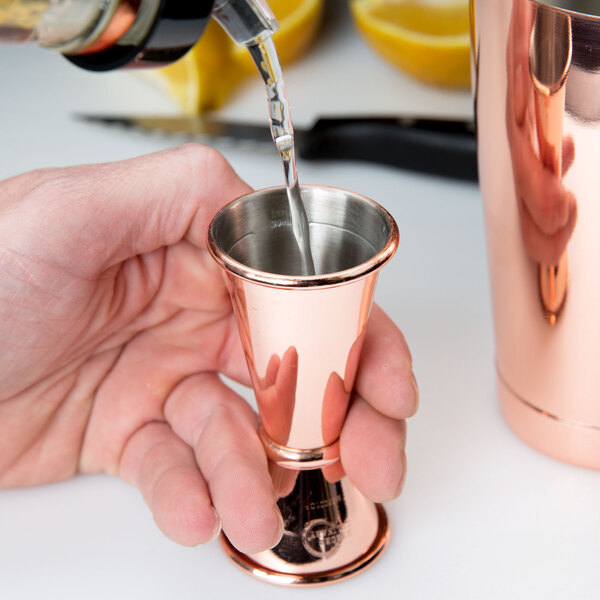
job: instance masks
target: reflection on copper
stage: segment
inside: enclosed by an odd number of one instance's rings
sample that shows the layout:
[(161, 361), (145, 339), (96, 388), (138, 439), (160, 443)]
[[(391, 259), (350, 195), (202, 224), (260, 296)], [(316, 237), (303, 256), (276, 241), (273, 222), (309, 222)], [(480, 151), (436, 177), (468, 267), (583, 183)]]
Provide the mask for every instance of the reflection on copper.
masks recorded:
[(378, 272), (393, 255), (398, 245), (398, 228), (389, 213), (375, 203), (359, 195), (333, 188), (302, 186), (302, 194), (311, 226), (310, 239), (317, 276), (285, 275), (300, 272), (285, 187), (258, 191), (229, 204), (215, 217), (209, 229), (208, 248), (224, 270), (262, 422), (259, 432), (270, 466), (274, 487), (284, 520), (284, 538), (274, 549), (250, 557), (238, 553), (226, 539), (223, 544), (229, 556), (248, 572), (274, 583), (309, 585), (334, 581), (356, 573), (373, 562), (388, 542), (387, 523), (382, 509), (362, 496), (344, 475), (339, 452), (339, 438), (353, 389)]
[(569, 263), (566, 251), (561, 257), (558, 265), (540, 265), (538, 270), (540, 297), (541, 302), (544, 309), (544, 313), (550, 325), (554, 326), (565, 304), (569, 281)]
[[(322, 425), (323, 439), (326, 445), (332, 443), (338, 439), (340, 433), (345, 419), (351, 390), (347, 390), (344, 385), (344, 382), (338, 373), (332, 372), (327, 382), (323, 399), (322, 414)], [(353, 384), (354, 378), (351, 379)]]
[(531, 445), (559, 459), (600, 470), (600, 372), (597, 367), (600, 357), (600, 286), (597, 275), (600, 270), (600, 198), (600, 170), (598, 163), (600, 136), (598, 101), (600, 97), (600, 16), (576, 12), (591, 4), (576, 0), (552, 0), (552, 4), (533, 0), (471, 0), (474, 88), (480, 187), (483, 196), (496, 343), (499, 394), (503, 413), (513, 429)]
[(297, 375), (298, 371), (298, 353), (295, 347), (291, 346), (284, 352), (281, 360), (277, 354), (273, 354), (268, 361), (264, 374), (261, 378), (254, 372), (250, 372), (253, 376), (253, 385), (260, 414), (262, 415), (262, 425), (266, 433), (275, 443), (283, 446), (287, 444), (290, 432), (295, 403)]
[[(565, 84), (571, 64), (572, 48), (571, 20), (568, 14), (560, 11), (538, 10), (532, 32), (529, 57), (531, 77), (534, 85), (536, 126), (540, 159), (545, 167), (558, 177), (562, 177), (563, 131), (563, 120), (565, 112)], [(568, 285), (568, 256), (565, 249), (557, 264), (552, 265), (540, 264), (538, 268), (538, 278), (540, 297), (545, 315), (551, 326), (555, 325), (566, 300)]]

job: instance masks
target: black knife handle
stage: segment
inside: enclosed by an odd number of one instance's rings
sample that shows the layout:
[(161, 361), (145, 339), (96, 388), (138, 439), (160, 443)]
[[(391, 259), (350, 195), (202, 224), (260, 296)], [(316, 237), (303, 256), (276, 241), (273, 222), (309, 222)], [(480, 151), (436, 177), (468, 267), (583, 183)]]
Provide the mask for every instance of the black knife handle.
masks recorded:
[(429, 174), (470, 181), (478, 181), (476, 137), (469, 123), (457, 121), (381, 118), (353, 119), (321, 119), (300, 140), (296, 139), (298, 155), (305, 159), (342, 159), (372, 162)]

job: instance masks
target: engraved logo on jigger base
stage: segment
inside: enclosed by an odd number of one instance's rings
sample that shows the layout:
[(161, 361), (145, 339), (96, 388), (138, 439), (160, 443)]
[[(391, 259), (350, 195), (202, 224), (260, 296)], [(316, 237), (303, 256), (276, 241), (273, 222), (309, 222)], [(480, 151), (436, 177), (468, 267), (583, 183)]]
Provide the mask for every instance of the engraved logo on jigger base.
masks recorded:
[(349, 533), (348, 517), (340, 482), (330, 483), (325, 480), (320, 470), (297, 472), (297, 480), (293, 490), (286, 498), (281, 498), (278, 502), (284, 521), (284, 536), (280, 543), (270, 551), (291, 564), (310, 564), (332, 556)]
[(339, 548), (344, 536), (343, 526), (330, 522), (325, 519), (316, 519), (307, 523), (304, 528), (301, 535), (302, 539), (302, 543), (306, 551), (314, 557), (322, 559), (333, 555)]

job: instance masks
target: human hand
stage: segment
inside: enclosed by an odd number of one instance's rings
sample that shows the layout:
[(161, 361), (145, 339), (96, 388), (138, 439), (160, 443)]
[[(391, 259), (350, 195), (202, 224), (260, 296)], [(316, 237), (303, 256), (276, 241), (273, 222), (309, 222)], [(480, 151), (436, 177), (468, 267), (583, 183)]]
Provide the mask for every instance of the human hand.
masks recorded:
[[(62, 480), (79, 473), (109, 473), (139, 487), (160, 529), (174, 541), (191, 546), (212, 539), (222, 526), (232, 543), (245, 553), (257, 552), (277, 543), (283, 531), (265, 455), (257, 434), (257, 417), (247, 403), (221, 380), (220, 373), (247, 386), (250, 382), (229, 297), (219, 270), (205, 248), (206, 226), (221, 205), (249, 191), (222, 156), (205, 146), (191, 145), (122, 162), (37, 171), (0, 182), (0, 487), (18, 487)], [(389, 500), (400, 492), (405, 474), (405, 419), (416, 411), (417, 399), (410, 354), (401, 333), (377, 306), (373, 308), (356, 381), (356, 393), (341, 434), (341, 456), (345, 471), (361, 491), (375, 501)]]

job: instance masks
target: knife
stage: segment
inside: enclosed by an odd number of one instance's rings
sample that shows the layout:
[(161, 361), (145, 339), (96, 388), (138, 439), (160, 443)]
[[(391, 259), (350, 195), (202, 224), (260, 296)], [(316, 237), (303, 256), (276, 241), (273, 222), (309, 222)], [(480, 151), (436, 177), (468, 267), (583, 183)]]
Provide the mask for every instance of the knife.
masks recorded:
[[(477, 162), (476, 139), (472, 121), (398, 118), (391, 117), (320, 118), (309, 129), (293, 128), (297, 155), (306, 160), (352, 160), (379, 164), (434, 175), (469, 181), (477, 181)], [(85, 115), (76, 115), (85, 121), (181, 136), (187, 139), (218, 139), (251, 140), (261, 143), (273, 143), (268, 126), (249, 123), (219, 120), (204, 116), (188, 117)]]

